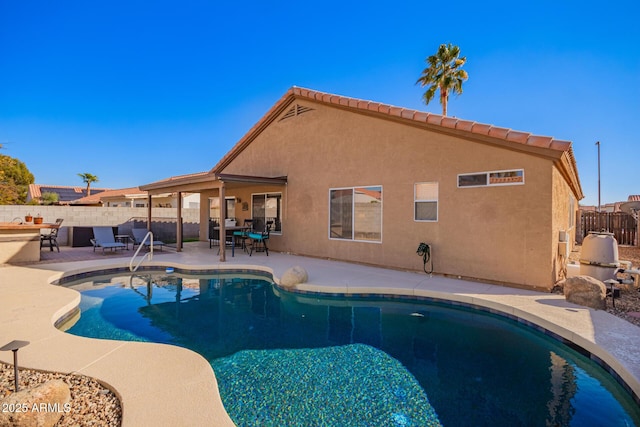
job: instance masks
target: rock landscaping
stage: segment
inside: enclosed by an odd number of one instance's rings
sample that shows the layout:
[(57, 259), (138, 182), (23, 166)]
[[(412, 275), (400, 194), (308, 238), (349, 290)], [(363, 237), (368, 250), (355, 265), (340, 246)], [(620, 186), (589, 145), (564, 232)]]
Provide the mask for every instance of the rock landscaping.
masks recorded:
[[(637, 326), (640, 326), (640, 291), (633, 286), (620, 286), (620, 296), (615, 299), (615, 306), (614, 308), (611, 299), (607, 297), (607, 301), (606, 311), (612, 314), (624, 319)], [(630, 261), (633, 268), (640, 268), (640, 248), (628, 246), (618, 246), (619, 260)], [(580, 257), (580, 249), (579, 245), (571, 254), (570, 259), (578, 261)]]
[[(120, 401), (113, 392), (94, 379), (83, 375), (45, 372), (27, 369), (19, 369), (19, 392), (15, 393), (14, 384), (14, 370), (12, 365), (0, 363), (0, 411), (4, 413), (5, 418), (0, 417), (0, 426), (38, 426), (53, 425), (57, 427), (76, 426), (117, 427), (121, 425), (122, 413)], [(66, 401), (55, 398), (53, 392), (46, 394), (48, 390), (59, 389), (64, 396), (65, 384), (70, 392), (70, 400)], [(47, 424), (36, 420), (53, 418), (61, 415), (55, 424)], [(40, 399), (36, 401), (33, 397), (27, 397), (27, 391), (40, 387), (33, 395)], [(20, 402), (15, 399), (20, 392), (24, 398), (18, 396)]]

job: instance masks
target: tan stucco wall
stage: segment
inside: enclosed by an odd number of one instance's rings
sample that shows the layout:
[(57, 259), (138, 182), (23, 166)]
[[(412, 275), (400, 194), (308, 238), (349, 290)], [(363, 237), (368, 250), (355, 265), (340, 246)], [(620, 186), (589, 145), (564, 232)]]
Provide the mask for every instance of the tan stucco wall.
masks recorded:
[[(551, 289), (554, 274), (550, 251), (553, 231), (554, 167), (550, 159), (468, 140), (322, 105), (306, 102), (314, 110), (282, 121), (274, 121), (225, 169), (223, 173), (265, 176), (288, 176), (287, 189), (272, 188), (283, 193), (283, 234), (271, 238), (271, 246), (276, 250), (314, 256), (341, 259), (403, 269), (422, 270), (422, 261), (415, 251), (421, 241), (432, 244), (435, 272), (496, 282)], [(383, 235), (381, 244), (328, 239), (329, 188), (364, 186), (383, 185)], [(512, 169), (525, 169), (525, 185), (473, 188), (457, 188), (457, 174)], [(430, 223), (413, 221), (415, 182), (439, 182), (439, 221)], [(245, 189), (241, 192), (226, 191), (250, 202), (250, 192), (260, 192), (265, 189)]]
[[(560, 232), (564, 231), (568, 233), (569, 250), (573, 249), (575, 241), (576, 225), (576, 217), (578, 209), (578, 202), (566, 182), (557, 168), (553, 168), (553, 201), (552, 212), (553, 216), (551, 250), (552, 256), (551, 262), (554, 267), (552, 272), (553, 276), (557, 280), (566, 277), (566, 268), (567, 258), (560, 256), (558, 249), (558, 243), (560, 240)], [(572, 198), (574, 203), (569, 203)], [(570, 213), (571, 205), (573, 208)]]

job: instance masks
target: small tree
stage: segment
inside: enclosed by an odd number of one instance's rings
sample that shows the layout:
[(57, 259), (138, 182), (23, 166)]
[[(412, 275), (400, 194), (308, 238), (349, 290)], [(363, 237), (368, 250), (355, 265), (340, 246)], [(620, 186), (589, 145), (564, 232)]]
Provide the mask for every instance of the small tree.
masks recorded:
[(41, 196), (42, 204), (47, 205), (52, 205), (58, 203), (59, 199), (59, 195), (57, 193), (51, 192), (43, 192)]
[(24, 204), (26, 201), (28, 185), (34, 183), (34, 177), (23, 162), (15, 158), (4, 155), (0, 155), (0, 204)]
[(21, 195), (18, 189), (15, 185), (6, 183), (0, 182), (0, 205), (6, 205), (21, 204), (25, 203), (21, 200)]
[(438, 89), (440, 93), (440, 102), (442, 106), (443, 116), (447, 116), (447, 108), (449, 93), (453, 92), (459, 95), (462, 93), (462, 83), (468, 79), (468, 73), (460, 68), (466, 63), (466, 57), (459, 57), (460, 53), (459, 47), (451, 44), (441, 44), (438, 49), (435, 55), (429, 56), (426, 60), (428, 67), (423, 70), (422, 74), (416, 83), (428, 88), (423, 96), (425, 104), (429, 104)]
[(99, 181), (98, 177), (89, 173), (79, 173), (78, 175), (83, 181), (86, 185), (86, 189), (87, 193), (86, 196), (90, 196), (90, 189), (91, 183)]

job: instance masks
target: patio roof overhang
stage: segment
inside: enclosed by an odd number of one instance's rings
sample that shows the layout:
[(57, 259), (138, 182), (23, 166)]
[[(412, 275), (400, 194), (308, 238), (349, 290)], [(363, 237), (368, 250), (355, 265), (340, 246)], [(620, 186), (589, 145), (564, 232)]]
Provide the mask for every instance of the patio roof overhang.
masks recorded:
[(223, 185), (228, 189), (236, 188), (251, 185), (287, 185), (287, 176), (275, 177), (267, 177), (244, 175), (239, 175), (210, 172), (204, 172), (202, 173), (172, 177), (164, 180), (149, 184), (140, 186), (140, 190), (147, 191), (149, 195), (155, 195), (170, 192), (198, 192), (215, 189), (220, 189)]
[(265, 177), (242, 175), (237, 175), (220, 173), (216, 173), (217, 180), (224, 183), (228, 189), (232, 188), (243, 187), (249, 185), (287, 185), (287, 176), (275, 177)]

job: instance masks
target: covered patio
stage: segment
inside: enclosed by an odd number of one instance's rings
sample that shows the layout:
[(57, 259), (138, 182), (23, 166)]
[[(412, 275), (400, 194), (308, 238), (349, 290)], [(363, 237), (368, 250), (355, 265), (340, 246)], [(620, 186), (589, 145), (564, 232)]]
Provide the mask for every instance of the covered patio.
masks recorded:
[[(182, 219), (182, 193), (200, 193), (200, 210), (199, 241), (205, 241), (211, 237), (209, 233), (209, 221), (216, 218), (212, 216), (212, 199), (219, 199), (219, 235), (224, 237), (227, 233), (225, 219), (230, 217), (228, 201), (233, 199), (233, 207), (236, 203), (241, 203), (241, 212), (233, 212), (233, 218), (240, 224), (246, 219), (253, 219), (254, 211), (253, 201), (254, 195), (276, 190), (283, 192), (287, 184), (287, 177), (269, 177), (227, 174), (211, 171), (171, 177), (157, 182), (141, 186), (140, 189), (147, 192), (148, 196), (147, 229), (150, 229), (153, 211), (152, 196), (169, 192), (177, 194), (176, 233), (176, 251), (181, 252), (183, 248)], [(277, 215), (281, 225), (281, 220), (284, 216), (282, 196), (277, 205)], [(226, 245), (220, 243), (220, 262), (226, 262)], [(248, 199), (251, 199), (251, 207), (249, 203)]]

